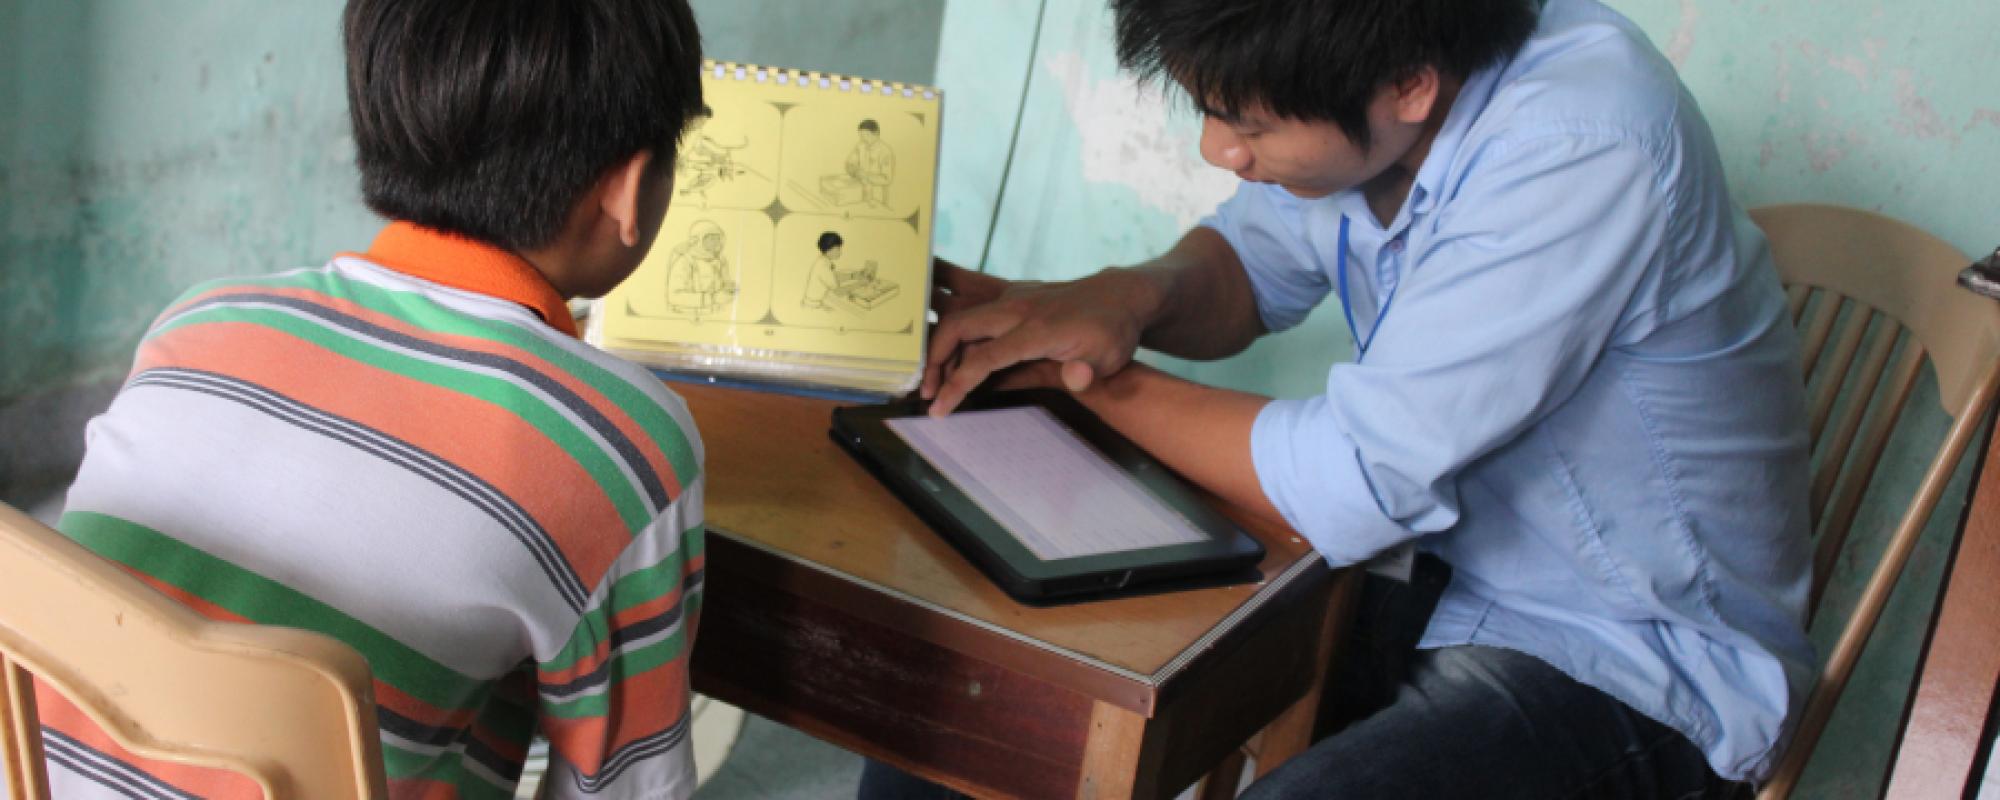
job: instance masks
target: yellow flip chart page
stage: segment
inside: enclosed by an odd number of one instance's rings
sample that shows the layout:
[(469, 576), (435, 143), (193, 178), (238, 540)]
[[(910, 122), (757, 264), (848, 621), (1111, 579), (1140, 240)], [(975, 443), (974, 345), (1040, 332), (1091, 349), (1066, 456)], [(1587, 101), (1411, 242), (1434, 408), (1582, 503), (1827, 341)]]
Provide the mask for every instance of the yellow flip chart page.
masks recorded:
[(659, 235), (638, 270), (598, 304), (589, 323), (592, 342), (632, 358), (671, 370), (895, 393), (911, 390), (921, 373), (930, 287), (930, 259), (942, 97), (934, 88), (751, 65), (709, 62), (704, 65), (704, 94), (709, 113), (693, 122), (679, 146), (672, 200)]

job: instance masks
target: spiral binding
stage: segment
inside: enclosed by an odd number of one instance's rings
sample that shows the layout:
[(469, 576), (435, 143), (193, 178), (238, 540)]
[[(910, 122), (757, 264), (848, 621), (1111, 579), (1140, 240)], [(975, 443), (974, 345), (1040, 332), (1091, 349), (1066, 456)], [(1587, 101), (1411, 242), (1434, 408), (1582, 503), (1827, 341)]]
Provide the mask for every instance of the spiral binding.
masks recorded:
[(870, 79), (813, 71), (779, 68), (719, 61), (705, 60), (703, 64), (703, 77), (714, 80), (734, 79), (739, 81), (772, 82), (778, 85), (846, 92), (857, 92), (862, 95), (897, 97), (935, 102), (941, 98), (941, 92), (934, 87)]

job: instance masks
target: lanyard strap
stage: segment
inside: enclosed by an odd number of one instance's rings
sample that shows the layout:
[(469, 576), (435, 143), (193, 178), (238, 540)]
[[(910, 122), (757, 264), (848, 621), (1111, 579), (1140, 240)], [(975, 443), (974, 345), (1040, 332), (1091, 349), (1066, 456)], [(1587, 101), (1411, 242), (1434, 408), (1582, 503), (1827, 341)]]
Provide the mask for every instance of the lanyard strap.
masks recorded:
[(1371, 344), (1388, 312), (1396, 293), (1393, 289), (1380, 308), (1368, 335), (1365, 339), (1360, 335), (1354, 317), (1348, 287), (1348, 258), (1350, 219), (1343, 214), (1340, 221), (1337, 249), (1337, 277), (1339, 293), (1348, 326), (1357, 346), (1357, 363), (1364, 359)]

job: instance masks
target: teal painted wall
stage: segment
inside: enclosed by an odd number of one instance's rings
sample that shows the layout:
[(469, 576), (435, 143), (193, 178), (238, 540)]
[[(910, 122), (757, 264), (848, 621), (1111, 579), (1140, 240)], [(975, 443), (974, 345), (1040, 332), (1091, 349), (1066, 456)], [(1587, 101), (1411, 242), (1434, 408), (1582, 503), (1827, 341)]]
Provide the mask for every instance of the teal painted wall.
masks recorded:
[(0, 118), (0, 198), (0, 320), (5, 320), (6, 346), (0, 349), (0, 400), (68, 380), (94, 378), (122, 371), (134, 342), (154, 313), (180, 289), (213, 275), (271, 270), (316, 262), (336, 248), (364, 246), (376, 222), (358, 204), (343, 102), (334, 5), (318, 4), (276, 14), (250, 2), (176, 3), (6, 0), (0, 15), (1, 100), (11, 112)]
[[(1990, 88), (2000, 66), (2000, 5), (1987, 0), (1941, 0), (1916, 9), (1873, 0), (1610, 0), (1639, 24), (1680, 68), (1716, 132), (1736, 197), (1745, 206), (1808, 200), (1870, 208), (1921, 224), (1971, 254), (2000, 245), (2000, 208), (1990, 199), (2000, 182), (2000, 91)], [(1165, 248), (1231, 188), (1229, 177), (1202, 165), (1195, 152), (1197, 120), (1176, 98), (1136, 87), (1119, 75), (1112, 55), (1108, 14), (1101, 0), (952, 0), (947, 7), (937, 76), (949, 102), (938, 245), (940, 255), (1011, 278), (1063, 279), (1146, 258)], [(1798, 795), (1835, 798), (1874, 796), (1880, 788), (1952, 532), (1962, 514), (1965, 470), (1961, 470), (1905, 572), (1905, 578)], [(1283, 396), (1320, 392), (1328, 364), (1350, 357), (1352, 341), (1331, 302), (1297, 329), (1268, 338), (1237, 358), (1198, 365), (1150, 355), (1146, 359), (1197, 380)], [(1852, 552), (1872, 555), (1839, 564), (1826, 604), (1835, 620), (1855, 601), (1861, 576), (1909, 497), (1946, 424), (1927, 377), (1884, 461), (1882, 478), (1859, 514)], [(1824, 652), (1838, 631), (1821, 623), (1813, 634)]]
[(2000, 243), (2000, 207), (1991, 200), (2000, 181), (2000, 92), (1993, 79), (2000, 69), (2000, 4), (1984, 0), (1941, 0), (1919, 4), (1872, 0), (1614, 0), (1614, 4), (1638, 22), (1677, 66), (1702, 105), (1723, 147), (1727, 169), (1739, 199), (1747, 205), (1806, 200), (1839, 203), (1878, 210), (1919, 224), (1966, 251), (1984, 254)]
[[(337, 2), (288, 3), (282, 10), (255, 0), (156, 2), (145, 0), (0, 0), (0, 169), (0, 386), (0, 402), (67, 384), (118, 376), (151, 316), (183, 289), (206, 278), (317, 264), (339, 250), (364, 249), (380, 222), (360, 204), (345, 106)], [(943, 8), (934, 0), (857, 0), (810, 4), (773, 0), (695, 0), (708, 54), (717, 58), (794, 65), (928, 84), (933, 76)]]

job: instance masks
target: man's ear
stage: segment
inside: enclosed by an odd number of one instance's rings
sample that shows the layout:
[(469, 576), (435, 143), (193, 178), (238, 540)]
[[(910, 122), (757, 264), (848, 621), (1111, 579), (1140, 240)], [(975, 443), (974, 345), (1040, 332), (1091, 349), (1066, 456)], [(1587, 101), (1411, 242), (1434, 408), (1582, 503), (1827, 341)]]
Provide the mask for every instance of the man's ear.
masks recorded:
[(601, 210), (606, 220), (615, 226), (619, 240), (627, 247), (636, 247), (642, 238), (639, 222), (641, 210), (640, 198), (643, 182), (653, 157), (651, 150), (641, 150), (630, 158), (612, 167), (601, 180), (599, 193)]
[(1391, 84), (1391, 92), (1396, 120), (1408, 124), (1422, 123), (1428, 119), (1441, 91), (1441, 75), (1434, 66), (1424, 66)]

